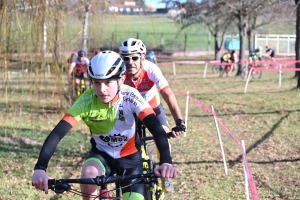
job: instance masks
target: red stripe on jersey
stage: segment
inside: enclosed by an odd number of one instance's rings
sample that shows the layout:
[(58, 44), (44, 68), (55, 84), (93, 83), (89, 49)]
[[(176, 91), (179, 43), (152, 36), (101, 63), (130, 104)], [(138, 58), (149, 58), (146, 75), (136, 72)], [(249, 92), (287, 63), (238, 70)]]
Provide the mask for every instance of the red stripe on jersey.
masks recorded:
[(143, 119), (147, 116), (151, 114), (155, 114), (152, 108), (148, 107), (150, 108), (146, 108), (143, 110), (138, 114), (138, 118), (142, 121), (143, 121)]
[(133, 82), (129, 74), (127, 72), (126, 75), (125, 84), (135, 88), (140, 92), (144, 92), (149, 91), (153, 86), (154, 88), (155, 84), (152, 80), (149, 79), (147, 72), (143, 69), (141, 69), (141, 71), (139, 75), (139, 77), (136, 83)]
[(138, 151), (135, 144), (135, 136), (132, 137), (132, 138), (128, 140), (128, 141), (122, 149), (120, 153), (120, 157), (124, 157), (132, 154), (137, 152)]
[(76, 117), (73, 117), (73, 116), (69, 114), (65, 114), (63, 118), (63, 120), (67, 122), (73, 127), (79, 122), (74, 118)]

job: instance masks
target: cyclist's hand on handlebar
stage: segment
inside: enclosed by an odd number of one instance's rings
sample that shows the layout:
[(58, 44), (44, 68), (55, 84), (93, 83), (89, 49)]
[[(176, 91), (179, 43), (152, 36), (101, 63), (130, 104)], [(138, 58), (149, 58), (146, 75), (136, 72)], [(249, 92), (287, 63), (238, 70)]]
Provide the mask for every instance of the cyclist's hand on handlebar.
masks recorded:
[(49, 178), (44, 170), (43, 170), (38, 169), (34, 170), (34, 173), (32, 177), (32, 184), (36, 189), (44, 191), (47, 195), (48, 193), (48, 180)]
[(154, 174), (159, 177), (164, 178), (175, 178), (177, 173), (177, 172), (176, 168), (171, 165), (172, 164), (166, 163), (164, 163), (160, 166), (155, 168), (154, 170)]
[(183, 124), (178, 124), (180, 125), (176, 125), (176, 127), (172, 128), (172, 136), (176, 138), (178, 136), (185, 133), (186, 129), (186, 126)]

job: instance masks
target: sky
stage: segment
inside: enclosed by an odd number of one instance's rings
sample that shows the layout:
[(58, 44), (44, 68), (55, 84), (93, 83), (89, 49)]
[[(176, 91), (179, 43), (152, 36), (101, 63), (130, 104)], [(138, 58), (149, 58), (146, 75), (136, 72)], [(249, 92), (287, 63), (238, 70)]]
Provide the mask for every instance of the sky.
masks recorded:
[[(165, 8), (165, 4), (163, 3), (157, 3), (161, 1), (159, 0), (145, 0), (145, 4), (151, 6), (155, 8)], [(186, 2), (186, 0), (180, 0), (180, 2)]]

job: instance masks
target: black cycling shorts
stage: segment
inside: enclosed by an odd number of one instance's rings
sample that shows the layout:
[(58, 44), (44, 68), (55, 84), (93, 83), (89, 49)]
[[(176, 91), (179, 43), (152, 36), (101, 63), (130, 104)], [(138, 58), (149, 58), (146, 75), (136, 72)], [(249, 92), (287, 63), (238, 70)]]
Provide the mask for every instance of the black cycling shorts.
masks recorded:
[(169, 126), (166, 115), (165, 111), (162, 104), (159, 105), (159, 106), (153, 109), (156, 115), (156, 116), (161, 124), (167, 127), (169, 127)]
[[(91, 158), (95, 158), (99, 159), (103, 166), (105, 167), (106, 171), (105, 175), (111, 175), (112, 173), (116, 173), (119, 175), (132, 175), (143, 174), (141, 152), (139, 151), (131, 155), (122, 158), (114, 159), (104, 152), (92, 148), (92, 149), (88, 158), (87, 159)], [(129, 180), (130, 181), (125, 181), (120, 183), (123, 188), (121, 193), (132, 192), (136, 192), (141, 194), (144, 195), (144, 184), (134, 184), (133, 186), (129, 187), (125, 187), (129, 185), (132, 182)]]

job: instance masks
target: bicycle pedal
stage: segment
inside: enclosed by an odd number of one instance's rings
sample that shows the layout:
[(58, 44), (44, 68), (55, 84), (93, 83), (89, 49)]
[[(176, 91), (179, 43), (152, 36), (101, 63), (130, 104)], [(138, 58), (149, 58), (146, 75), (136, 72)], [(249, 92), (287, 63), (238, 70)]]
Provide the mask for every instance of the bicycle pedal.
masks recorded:
[(171, 178), (164, 178), (162, 179), (162, 183), (163, 189), (167, 192), (171, 192), (175, 189), (174, 188), (173, 182)]

